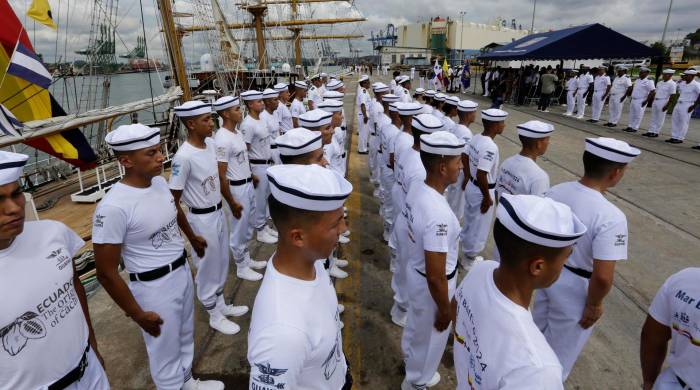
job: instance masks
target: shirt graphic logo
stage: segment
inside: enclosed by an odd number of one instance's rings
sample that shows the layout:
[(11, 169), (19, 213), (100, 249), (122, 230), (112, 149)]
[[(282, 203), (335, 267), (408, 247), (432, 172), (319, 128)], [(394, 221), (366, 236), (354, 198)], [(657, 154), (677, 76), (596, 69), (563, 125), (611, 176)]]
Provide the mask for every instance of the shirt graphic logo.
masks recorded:
[(46, 259), (50, 259), (54, 258), (58, 256), (62, 253), (63, 248), (58, 248), (50, 253), (46, 258)]
[(172, 176), (178, 176), (180, 172), (181, 165), (177, 163), (173, 163), (171, 168)]
[(159, 249), (164, 243), (171, 242), (173, 236), (179, 235), (179, 231), (177, 229), (177, 218), (173, 218), (168, 224), (162, 227), (155, 233), (150, 236), (152, 243), (153, 249)]
[(96, 214), (95, 213), (93, 226), (95, 227), (102, 228), (104, 225), (104, 220), (105, 216), (104, 215)]
[(15, 356), (22, 351), (30, 339), (40, 339), (46, 336), (46, 330), (44, 324), (36, 313), (30, 311), (25, 313), (10, 324), (0, 329), (0, 336), (4, 350), (11, 356)]
[(332, 377), (335, 372), (342, 357), (342, 353), (339, 344), (339, 339), (340, 338), (336, 337), (336, 341), (329, 354), (322, 365), (324, 372), (324, 377), (327, 381)]
[(285, 389), (285, 383), (275, 383), (275, 377), (279, 376), (287, 372), (289, 369), (282, 369), (272, 368), (268, 362), (264, 364), (259, 363), (255, 363), (255, 365), (261, 374), (254, 377), (253, 380), (262, 383), (266, 385), (270, 385), (277, 389)]
[(437, 224), (436, 236), (440, 237), (443, 236), (447, 236), (448, 230), (448, 225), (446, 224)]
[(63, 269), (71, 263), (72, 258), (64, 252), (64, 248), (60, 247), (50, 252), (46, 257), (47, 260), (55, 260), (57, 268), (61, 271)]
[(626, 235), (624, 234), (618, 234), (614, 237), (616, 237), (616, 242), (615, 240), (614, 246), (622, 246), (626, 245)]
[(207, 196), (211, 193), (216, 191), (216, 178), (213, 176), (209, 176), (203, 180), (201, 184), (200, 184), (206, 196)]

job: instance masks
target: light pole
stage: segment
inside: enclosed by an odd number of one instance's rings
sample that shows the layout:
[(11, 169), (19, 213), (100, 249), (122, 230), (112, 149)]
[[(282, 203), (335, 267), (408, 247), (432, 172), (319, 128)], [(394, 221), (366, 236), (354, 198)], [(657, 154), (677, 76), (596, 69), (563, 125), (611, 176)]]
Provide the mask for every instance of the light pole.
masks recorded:
[(530, 34), (533, 34), (534, 32), (534, 26), (535, 16), (536, 6), (537, 0), (534, 0), (533, 9), (532, 20), (531, 25)]
[(466, 11), (460, 11), (461, 21), (460, 43), (460, 61), (459, 66), (463, 66), (463, 50), (464, 52), (463, 45), (463, 40), (464, 20), (464, 16), (466, 13)]
[(668, 24), (670, 17), (673, 1), (674, 0), (670, 0), (668, 10), (667, 16), (666, 18), (661, 40), (662, 45), (664, 43), (667, 30)]

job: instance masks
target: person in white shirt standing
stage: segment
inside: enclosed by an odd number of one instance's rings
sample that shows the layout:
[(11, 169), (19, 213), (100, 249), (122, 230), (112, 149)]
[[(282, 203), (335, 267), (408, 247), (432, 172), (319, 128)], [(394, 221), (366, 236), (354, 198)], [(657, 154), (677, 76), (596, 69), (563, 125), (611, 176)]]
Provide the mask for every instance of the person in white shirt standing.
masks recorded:
[(250, 90), (241, 93), (241, 98), (245, 103), (248, 113), (239, 127), (244, 137), (247, 146), (252, 173), (258, 180), (255, 186), (255, 214), (251, 222), (256, 231), (256, 237), (259, 242), (273, 244), (277, 242), (277, 232), (267, 225), (267, 197), (269, 193), (269, 186), (267, 182), (265, 172), (268, 167), (273, 164), (271, 144), (276, 135), (261, 117), (265, 106), (262, 100), (262, 92)]
[(606, 66), (601, 66), (597, 69), (597, 73), (594, 79), (594, 88), (592, 97), (591, 118), (587, 122), (596, 123), (599, 121), (603, 108), (605, 102), (611, 89), (611, 82), (610, 78), (606, 73)]
[[(223, 204), (220, 189), (220, 182), (216, 157), (216, 147), (211, 137), (214, 124), (212, 118), (210, 105), (200, 101), (190, 101), (174, 108), (175, 112), (187, 130), (187, 139), (180, 147), (173, 158), (169, 186), (174, 197), (179, 227), (188, 239), (194, 251), (193, 262), (197, 270), (195, 281), (197, 298), (209, 315), (209, 325), (214, 329), (224, 334), (231, 335), (238, 333), (241, 329), (237, 324), (227, 319), (226, 315), (239, 316), (248, 312), (247, 306), (230, 306), (225, 304), (223, 293), (229, 267), (228, 225), (222, 208)], [(181, 199), (189, 209), (186, 215), (180, 205)]]
[(584, 72), (586, 73), (578, 75), (576, 93), (577, 119), (583, 119), (585, 113), (586, 101), (587, 94), (589, 90), (590, 84), (594, 82), (593, 77), (589, 71)]
[(251, 368), (249, 386), (250, 390), (273, 389), (343, 390), (352, 388), (352, 378), (344, 356), (337, 297), (331, 281), (319, 259), (327, 258), (335, 247), (338, 237), (346, 228), (343, 216), (343, 203), (352, 191), (352, 185), (336, 172), (316, 165), (280, 165), (268, 168), (271, 193), (269, 201), (270, 213), (280, 233), (276, 252), (272, 256), (254, 304), (248, 342), (248, 358)]
[(318, 74), (311, 77), (310, 80), (311, 85), (308, 90), (308, 102), (307, 102), (309, 110), (316, 109), (318, 104), (322, 101), (322, 90), (321, 92), (322, 82), (320, 76)]
[(442, 108), (444, 115), (441, 119), (442, 123), (443, 121), (444, 130), (452, 133), (455, 125), (455, 121), (451, 118), (457, 116), (458, 112), (458, 106), (460, 101), (457, 96), (450, 96), (446, 98)]
[(289, 88), (286, 83), (279, 83), (274, 85), (273, 89), (278, 92), (278, 99), (279, 103), (276, 111), (275, 112), (280, 124), (280, 135), (293, 128), (294, 127), (291, 112), (288, 106), (290, 103), (290, 97)]
[(638, 131), (642, 121), (645, 109), (648, 106), (653, 102), (655, 91), (654, 81), (648, 77), (650, 70), (645, 67), (640, 68), (639, 77), (635, 82), (632, 89), (631, 95), (628, 127), (623, 130), (627, 132), (634, 132)]
[(621, 116), (624, 102), (627, 96), (631, 95), (632, 87), (632, 82), (627, 75), (627, 68), (623, 66), (619, 66), (617, 69), (617, 77), (613, 80), (609, 100), (609, 111), (608, 122), (603, 126), (610, 127), (616, 127)]
[(396, 86), (395, 93), (399, 97), (400, 101), (405, 103), (413, 101), (412, 97), (410, 93), (411, 85), (411, 80), (408, 76), (404, 75), (399, 77), (397, 88)]
[[(193, 378), (191, 373), (194, 348), (194, 292), (192, 274), (187, 263), (185, 244), (179, 229), (175, 201), (164, 178), (160, 176), (164, 159), (160, 144), (160, 129), (137, 124), (121, 126), (108, 133), (105, 140), (115, 153), (126, 173), (120, 182), (114, 185), (97, 206), (93, 219), (92, 237), (98, 280), (119, 307), (141, 327), (148, 356), (152, 379), (159, 390), (223, 390), (224, 384), (218, 381), (200, 381)], [(128, 286), (118, 271), (122, 261), (130, 280)], [(211, 110), (209, 105), (201, 111)]]
[(104, 369), (91, 321), (85, 292), (72, 260), (85, 243), (75, 232), (60, 222), (48, 220), (26, 222), (25, 217), (26, 201), (19, 180), (28, 159), (27, 155), (0, 150), (0, 292), (4, 300), (0, 312), (0, 389), (35, 389), (106, 390), (110, 388)]
[(369, 115), (370, 97), (367, 89), (369, 86), (369, 77), (366, 75), (362, 75), (359, 80), (358, 90), (356, 98), (356, 110), (358, 118), (358, 122), (357, 123), (359, 135), (358, 144), (358, 154), (368, 154), (369, 131), (370, 133), (369, 124)]
[(389, 92), (389, 87), (382, 83), (378, 82), (372, 86), (374, 95), (369, 104), (369, 114), (371, 119), (369, 122), (370, 129), (369, 134), (369, 153), (367, 162), (369, 170), (369, 179), (375, 185), (374, 196), (381, 199), (383, 194), (379, 188), (379, 157), (380, 141), (378, 133), (378, 129), (385, 124), (388, 120), (383, 113), (382, 96)]
[(583, 158), (584, 174), (580, 181), (562, 183), (551, 188), (545, 196), (569, 206), (587, 228), (587, 232), (578, 242), (567, 262), (559, 279), (551, 286), (536, 293), (533, 314), (533, 318), (562, 364), (564, 381), (568, 377), (578, 356), (592, 332), (593, 326), (602, 316), (604, 299), (612, 287), (616, 262), (627, 260), (628, 234), (627, 221), (623, 212), (604, 197), (605, 192), (616, 185), (623, 177), (628, 165), (641, 152), (622, 141), (601, 137), (597, 138), (587, 138)]
[(467, 183), (465, 189), (465, 202), (462, 231), (460, 235), (461, 247), (463, 254), (461, 261), (463, 268), (468, 269), (474, 261), (481, 257), (477, 256), (485, 247), (493, 215), (493, 206), (495, 197), (494, 190), (498, 172), (499, 158), (499, 149), (494, 141), (495, 137), (503, 132), (508, 113), (498, 109), (488, 109), (481, 111), (481, 115), (484, 131), (471, 139), (468, 154), (469, 171), (465, 179)]
[(535, 120), (532, 120), (517, 126), (517, 133), (522, 146), (520, 153), (508, 158), (501, 164), (495, 189), (497, 199), (501, 194), (522, 195), (520, 194), (543, 196), (549, 188), (549, 176), (536, 162), (537, 158), (545, 154), (549, 144), (550, 137), (555, 128), (550, 124)]
[(459, 102), (457, 109), (458, 113), (459, 122), (454, 126), (452, 131), (457, 137), (465, 142), (465, 147), (462, 153), (463, 168), (456, 183), (452, 184), (447, 188), (446, 197), (449, 204), (458, 219), (463, 216), (464, 208), (464, 189), (466, 186), (465, 177), (469, 176), (466, 172), (469, 170), (468, 157), (468, 146), (471, 141), (473, 134), (469, 127), (475, 120), (478, 104), (469, 100), (464, 100)]
[[(266, 123), (269, 131), (272, 135), (272, 138), (270, 142), (271, 156), (274, 164), (279, 164), (279, 155), (276, 149), (274, 139), (281, 134), (281, 125), (279, 117), (277, 114), (277, 110), (279, 106), (279, 92), (274, 89), (267, 88), (263, 91), (262, 98), (265, 108), (260, 114), (260, 119)], [(276, 232), (268, 223), (267, 227), (274, 237), (276, 236)]]
[(559, 278), (564, 264), (577, 240), (586, 232), (586, 228), (568, 206), (550, 199), (531, 195), (515, 195), (503, 194), (498, 205), (493, 235), (501, 258), (500, 262), (486, 261), (475, 263), (456, 291), (452, 306), (455, 313), (454, 358), (458, 390), (489, 389), (563, 390), (562, 368), (556, 355), (534, 322), (528, 308), (535, 290), (548, 287)]
[(662, 71), (663, 79), (656, 86), (655, 97), (651, 109), (652, 116), (648, 131), (642, 135), (647, 137), (654, 138), (658, 137), (664, 123), (667, 112), (670, 97), (676, 94), (677, 87), (676, 82), (671, 79), (676, 70), (672, 69), (666, 69)]
[(380, 169), (380, 180), (383, 196), (380, 213), (383, 218), (383, 240), (388, 243), (393, 224), (394, 206), (392, 192), (395, 182), (393, 152), (394, 139), (400, 132), (401, 120), (397, 109), (394, 103), (398, 102), (398, 96), (391, 94), (386, 94), (381, 98), (384, 105), (384, 114), (389, 118), (390, 122), (383, 125), (379, 130), (380, 146), (381, 152), (379, 161)]
[(695, 78), (698, 72), (694, 69), (687, 69), (683, 74), (683, 78), (678, 84), (678, 99), (672, 114), (672, 131), (671, 138), (665, 141), (673, 144), (682, 143), (688, 131), (690, 119), (693, 112), (700, 103), (700, 83)]
[(406, 220), (407, 229), (399, 237), (400, 245), (406, 244), (406, 284), (409, 300), (407, 322), (402, 335), (401, 345), (405, 358), (406, 374), (401, 386), (402, 390), (417, 389), (435, 386), (441, 379), (437, 370), (450, 334), (451, 302), (456, 287), (459, 223), (443, 195), (448, 185), (455, 183), (462, 168), (461, 156), (465, 143), (450, 132), (439, 131), (420, 136), (420, 159), (426, 173), (425, 182), (416, 182), (410, 189), (402, 215)]
[[(640, 357), (644, 390), (671, 390), (700, 388), (700, 351), (696, 341), (700, 339), (700, 277), (700, 268), (693, 267), (684, 269), (668, 278), (658, 291), (651, 304), (641, 334)], [(662, 370), (670, 339), (671, 345), (668, 357), (668, 367)]]
[(307, 95), (308, 91), (308, 84), (303, 81), (294, 81), (294, 97), (290, 106), (290, 110), (292, 118), (292, 123), (294, 128), (299, 127), (298, 118), (300, 115), (306, 112), (306, 109), (304, 105), (304, 99)]
[(576, 95), (578, 84), (578, 71), (574, 69), (574, 70), (569, 71), (567, 80), (565, 85), (566, 89), (566, 112), (562, 115), (572, 116), (576, 107)]
[(331, 141), (327, 144), (323, 146), (325, 156), (328, 160), (328, 165), (330, 168), (335, 170), (343, 176), (345, 176), (345, 167), (344, 163), (345, 155), (345, 151), (338, 139), (337, 134), (340, 129), (340, 125), (344, 119), (342, 115), (343, 105), (342, 101), (331, 99), (326, 99), (318, 105), (319, 109), (332, 114), (330, 128), (332, 131)]

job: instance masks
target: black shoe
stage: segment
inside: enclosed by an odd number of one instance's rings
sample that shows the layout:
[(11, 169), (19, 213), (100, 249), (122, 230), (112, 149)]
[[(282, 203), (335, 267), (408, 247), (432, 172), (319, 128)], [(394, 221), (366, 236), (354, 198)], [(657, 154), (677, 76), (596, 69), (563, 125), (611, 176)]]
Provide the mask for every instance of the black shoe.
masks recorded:
[(365, 155), (369, 154), (368, 153), (368, 151), (364, 152), (362, 152), (358, 151), (358, 154)]
[(625, 132), (633, 133), (638, 131), (638, 130), (631, 128), (627, 127), (629, 128), (624, 129)]
[(700, 150), (700, 145), (696, 145), (696, 146), (691, 147), (691, 149)]
[(647, 133), (642, 134), (642, 136), (646, 137), (650, 137), (654, 134), (650, 132), (645, 132)]
[(651, 138), (655, 138), (659, 137), (659, 134), (655, 133), (650, 133), (649, 137)]
[(598, 120), (590, 119), (588, 120), (587, 121), (587, 122), (594, 123), (598, 122)]
[(603, 126), (607, 127), (611, 127), (613, 125), (609, 122), (608, 122), (603, 125)]
[(612, 128), (617, 127), (617, 124), (611, 123), (610, 122), (609, 127)]
[(671, 142), (669, 142), (675, 144), (679, 144), (683, 143), (683, 141), (678, 139), (671, 139)]

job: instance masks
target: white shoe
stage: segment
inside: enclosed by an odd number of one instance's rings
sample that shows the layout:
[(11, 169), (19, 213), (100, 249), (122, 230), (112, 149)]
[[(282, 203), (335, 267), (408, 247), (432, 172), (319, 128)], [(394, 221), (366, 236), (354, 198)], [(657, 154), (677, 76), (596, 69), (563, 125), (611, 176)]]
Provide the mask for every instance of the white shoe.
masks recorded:
[(194, 378), (190, 378), (188, 381), (183, 384), (182, 390), (224, 390), (224, 385), (222, 382), (213, 380), (202, 381)]
[(574, 113), (566, 112), (562, 115), (568, 116), (572, 116), (573, 114)]
[(380, 193), (379, 189), (375, 189), (373, 192), (373, 197), (378, 198), (380, 194)]
[(435, 372), (435, 373), (431, 379), (426, 383), (426, 387), (433, 387), (437, 385), (440, 382), (441, 378), (440, 374), (437, 372)]
[(278, 238), (278, 232), (269, 225), (264, 225), (266, 226), (262, 229), (264, 230), (270, 235), (276, 238)]
[(546, 109), (541, 112), (547, 113), (551, 112), (547, 109)]
[(344, 324), (341, 320), (340, 322), (340, 329), (343, 329), (344, 328)]
[(257, 234), (256, 237), (258, 241), (264, 243), (269, 244), (273, 244), (277, 243), (278, 239), (267, 232), (265, 228), (259, 230), (257, 230)]
[(237, 270), (237, 276), (238, 278), (250, 281), (258, 281), (262, 279), (263, 275), (259, 273), (254, 271), (249, 267), (248, 268), (247, 266)]
[(338, 242), (341, 244), (346, 244), (350, 242), (350, 240), (349, 238), (345, 236), (339, 235)]
[(339, 267), (345, 267), (349, 264), (347, 260), (343, 259), (335, 259), (334, 262), (335, 265)]
[(333, 277), (339, 279), (343, 279), (348, 277), (348, 273), (344, 271), (339, 268), (338, 267), (338, 266), (334, 264), (334, 265), (330, 267), (329, 274)]
[(345, 308), (343, 304), (338, 304), (338, 313), (341, 314), (344, 312)]
[(236, 317), (241, 316), (247, 313), (249, 310), (248, 306), (243, 305), (239, 306), (229, 305), (225, 305), (220, 309), (220, 313), (224, 315), (225, 316), (232, 316)]
[(210, 316), (209, 323), (210, 327), (216, 330), (221, 333), (228, 335), (234, 335), (240, 332), (240, 327), (234, 322), (229, 320), (223, 316)]
[(583, 119), (583, 115), (579, 115), (579, 116), (574, 117), (577, 119)]

